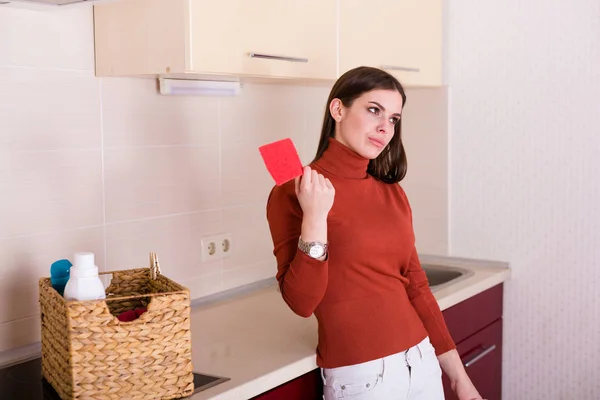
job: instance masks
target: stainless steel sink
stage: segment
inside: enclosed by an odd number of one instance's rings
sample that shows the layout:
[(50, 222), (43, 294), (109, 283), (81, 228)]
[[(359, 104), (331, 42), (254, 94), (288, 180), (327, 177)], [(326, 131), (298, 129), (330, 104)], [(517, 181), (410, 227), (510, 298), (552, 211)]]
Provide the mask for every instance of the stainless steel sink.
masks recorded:
[(473, 275), (473, 272), (467, 269), (456, 267), (428, 264), (422, 264), (422, 267), (426, 274), (429, 283), (430, 289), (434, 292), (455, 283), (465, 279)]

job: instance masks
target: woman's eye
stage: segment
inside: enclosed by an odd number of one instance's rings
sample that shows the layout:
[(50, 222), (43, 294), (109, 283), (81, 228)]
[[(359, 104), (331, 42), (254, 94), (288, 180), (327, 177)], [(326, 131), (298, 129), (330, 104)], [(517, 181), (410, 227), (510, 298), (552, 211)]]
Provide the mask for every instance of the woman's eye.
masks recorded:
[(391, 119), (390, 117), (390, 122), (394, 125), (398, 123), (400, 119), (401, 118), (396, 117), (392, 117)]
[(369, 107), (368, 110), (372, 113), (376, 115), (379, 115), (380, 110), (378, 109), (380, 108), (374, 107)]

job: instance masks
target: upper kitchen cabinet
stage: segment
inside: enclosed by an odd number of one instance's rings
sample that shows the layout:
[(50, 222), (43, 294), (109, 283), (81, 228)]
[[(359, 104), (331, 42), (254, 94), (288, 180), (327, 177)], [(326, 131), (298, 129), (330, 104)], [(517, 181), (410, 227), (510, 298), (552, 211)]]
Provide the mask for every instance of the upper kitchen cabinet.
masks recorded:
[(222, 77), (276, 78), (310, 80), (332, 80), (336, 78), (337, 54), (336, 31), (336, 0), (218, 0), (123, 0), (97, 4), (94, 8), (96, 59), (96, 76), (152, 76), (217, 78)]
[(442, 0), (340, 0), (339, 5), (340, 20), (339, 51), (340, 73), (361, 65), (367, 65), (384, 69), (397, 77), (405, 86), (440, 86), (442, 82)]

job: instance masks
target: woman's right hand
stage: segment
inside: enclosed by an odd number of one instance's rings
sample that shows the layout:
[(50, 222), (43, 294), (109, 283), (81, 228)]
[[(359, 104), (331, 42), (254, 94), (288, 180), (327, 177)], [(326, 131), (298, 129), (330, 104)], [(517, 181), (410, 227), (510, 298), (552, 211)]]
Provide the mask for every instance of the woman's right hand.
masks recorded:
[(335, 190), (330, 180), (309, 167), (305, 166), (303, 170), (303, 176), (295, 178), (295, 191), (304, 214), (304, 219), (319, 221), (326, 221), (327, 216), (333, 205), (335, 193)]

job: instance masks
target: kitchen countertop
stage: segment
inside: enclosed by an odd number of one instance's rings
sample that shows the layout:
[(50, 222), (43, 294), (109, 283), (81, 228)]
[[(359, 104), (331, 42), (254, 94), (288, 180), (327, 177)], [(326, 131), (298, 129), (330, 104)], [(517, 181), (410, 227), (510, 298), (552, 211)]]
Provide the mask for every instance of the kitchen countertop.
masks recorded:
[[(191, 322), (194, 370), (203, 373), (228, 377), (232, 379), (194, 395), (190, 399), (197, 400), (211, 399), (218, 400), (230, 400), (249, 399), (317, 368), (315, 352), (317, 344), (317, 322), (314, 316), (303, 318), (294, 314), (281, 298), (276, 284), (230, 299), (215, 303), (193, 306)], [(446, 309), (507, 280), (511, 276), (507, 263), (491, 261), (438, 256), (420, 255), (422, 264), (438, 265), (463, 268), (473, 272), (467, 277), (433, 292), (441, 309)]]

